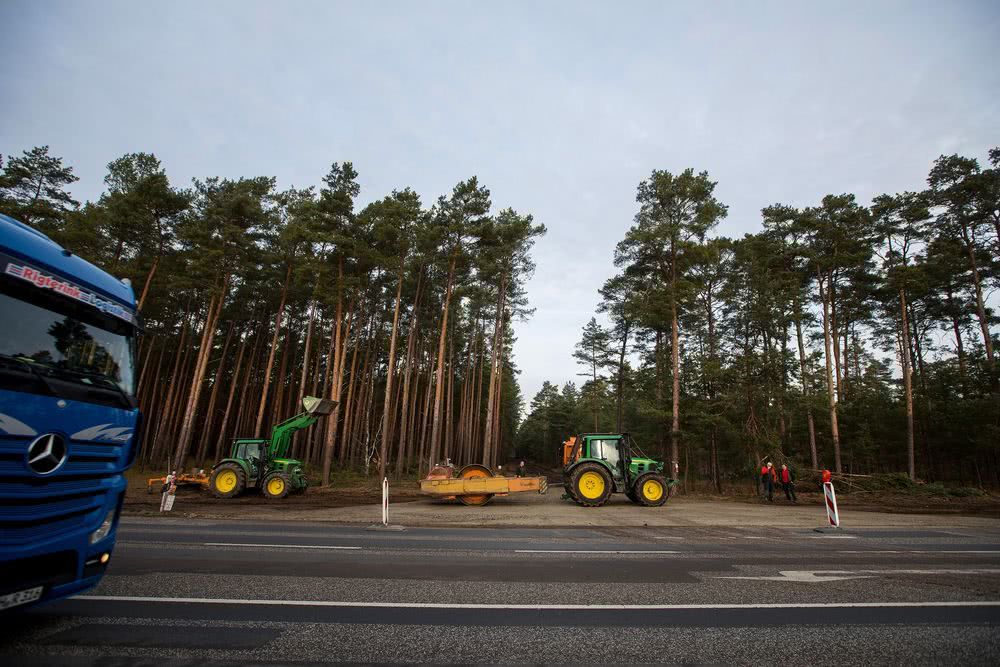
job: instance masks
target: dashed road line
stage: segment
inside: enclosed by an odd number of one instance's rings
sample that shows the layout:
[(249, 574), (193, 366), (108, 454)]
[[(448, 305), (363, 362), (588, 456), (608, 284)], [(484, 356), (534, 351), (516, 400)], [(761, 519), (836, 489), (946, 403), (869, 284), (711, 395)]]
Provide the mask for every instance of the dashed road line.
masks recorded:
[(239, 547), (262, 548), (280, 548), (303, 549), (351, 550), (361, 550), (363, 547), (355, 546), (312, 545), (267, 544), (259, 543), (232, 543), (210, 542), (204, 542), (202, 546), (225, 547)]
[(613, 554), (617, 555), (624, 554), (678, 554), (683, 552), (668, 550), (556, 550), (534, 549), (519, 549), (513, 551), (516, 553), (533, 553), (556, 554)]

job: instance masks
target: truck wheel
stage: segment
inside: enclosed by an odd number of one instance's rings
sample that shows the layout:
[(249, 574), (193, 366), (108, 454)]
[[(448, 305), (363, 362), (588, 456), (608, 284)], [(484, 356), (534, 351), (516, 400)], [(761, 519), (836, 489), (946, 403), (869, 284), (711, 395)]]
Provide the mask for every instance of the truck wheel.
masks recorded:
[(634, 485), (633, 490), (640, 504), (648, 507), (661, 506), (667, 501), (668, 495), (668, 488), (664, 477), (656, 473), (648, 473), (639, 477)]
[(571, 496), (579, 505), (587, 507), (597, 507), (603, 505), (608, 499), (613, 491), (612, 479), (607, 471), (602, 465), (595, 463), (585, 463), (580, 465), (572, 471), (570, 480)]
[[(458, 477), (462, 479), (489, 478), (494, 476), (491, 470), (483, 465), (475, 464), (469, 464), (460, 470)], [(483, 494), (481, 495), (466, 495), (458, 497), (459, 501), (466, 506), (481, 506), (487, 504), (492, 498), (493, 494)]]
[(264, 496), (270, 500), (280, 499), (285, 497), (291, 492), (291, 483), (289, 478), (286, 474), (276, 472), (268, 475), (264, 478), (261, 489)]
[(209, 485), (213, 495), (219, 498), (231, 498), (237, 496), (244, 490), (246, 483), (244, 470), (239, 466), (232, 463), (227, 463), (219, 466), (213, 471)]

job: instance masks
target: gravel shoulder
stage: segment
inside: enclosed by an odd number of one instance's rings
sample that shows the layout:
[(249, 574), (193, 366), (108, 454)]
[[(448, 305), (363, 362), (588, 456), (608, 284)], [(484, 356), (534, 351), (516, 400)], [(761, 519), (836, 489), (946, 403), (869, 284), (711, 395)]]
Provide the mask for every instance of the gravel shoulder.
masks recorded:
[[(826, 526), (825, 511), (820, 494), (802, 493), (798, 505), (776, 498), (772, 504), (754, 499), (701, 496), (677, 496), (658, 509), (635, 506), (622, 495), (614, 495), (609, 503), (599, 508), (584, 508), (562, 498), (562, 486), (554, 485), (547, 494), (523, 493), (495, 498), (485, 507), (468, 507), (456, 502), (424, 498), (411, 481), (390, 488), (390, 523), (406, 526), (471, 527), (607, 527), (684, 526), (813, 528)], [(381, 521), (380, 491), (365, 487), (310, 489), (304, 494), (269, 502), (256, 493), (229, 500), (219, 500), (198, 488), (181, 488), (171, 517), (238, 520), (320, 521), (368, 526)], [(842, 527), (1000, 527), (997, 503), (944, 503), (937, 505), (925, 502), (901, 503), (890, 497), (880, 506), (876, 498), (842, 500), (840, 510)], [(159, 495), (133, 484), (127, 495), (124, 510), (126, 516), (159, 517)]]

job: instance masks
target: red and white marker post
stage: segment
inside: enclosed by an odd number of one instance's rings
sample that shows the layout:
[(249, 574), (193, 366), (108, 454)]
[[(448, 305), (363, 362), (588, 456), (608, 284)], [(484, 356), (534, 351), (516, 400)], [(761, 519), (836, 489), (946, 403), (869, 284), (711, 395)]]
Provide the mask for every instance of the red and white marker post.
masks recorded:
[(382, 526), (388, 526), (388, 507), (389, 487), (387, 477), (385, 477), (382, 486)]
[(826, 510), (829, 523), (833, 528), (839, 528), (840, 521), (835, 492), (833, 484), (831, 480), (831, 472), (825, 469), (822, 474), (823, 478), (823, 484)]

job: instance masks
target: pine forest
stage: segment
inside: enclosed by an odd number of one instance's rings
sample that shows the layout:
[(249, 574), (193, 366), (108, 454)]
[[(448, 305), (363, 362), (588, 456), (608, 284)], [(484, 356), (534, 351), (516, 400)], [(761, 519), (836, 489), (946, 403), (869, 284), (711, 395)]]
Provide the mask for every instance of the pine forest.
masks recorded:
[(397, 478), (419, 476), (440, 460), (498, 465), (514, 457), (555, 466), (565, 437), (580, 432), (630, 432), (648, 453), (667, 460), (685, 488), (715, 488), (749, 479), (764, 456), (805, 469), (857, 473), (900, 472), (912, 477), (1000, 488), (1000, 375), (995, 307), (1000, 283), (1000, 148), (989, 149), (986, 160), (957, 155), (938, 157), (912, 191), (878, 196), (865, 203), (851, 193), (830, 194), (807, 206), (769, 205), (760, 212), (759, 231), (734, 239), (722, 234), (728, 211), (707, 171), (654, 171), (637, 185), (634, 220), (611, 221), (623, 230), (595, 313), (580, 313), (582, 329), (574, 351), (580, 376), (547, 382), (530, 401), (522, 400), (513, 350), (515, 325), (532, 315), (526, 286), (533, 272), (532, 247), (546, 231), (530, 214), (493, 201), (488, 187), (472, 176), (432, 202), (403, 187), (361, 207), (358, 175), (351, 162), (334, 163), (316, 186), (280, 191), (274, 178), (203, 178), (179, 188), (152, 153), (130, 153), (108, 164), (104, 192), (95, 203), (72, 199), (73, 169), (43, 146), (0, 158), (0, 211), (42, 231), (67, 248), (134, 286), (145, 330), (136, 351), (139, 403), (145, 419), (139, 463), (156, 469), (212, 466), (235, 436), (258, 437), (297, 411), (304, 395), (337, 400), (331, 417), (296, 437), (291, 455), (305, 461), (313, 481), (327, 485), (332, 471), (345, 469)]

